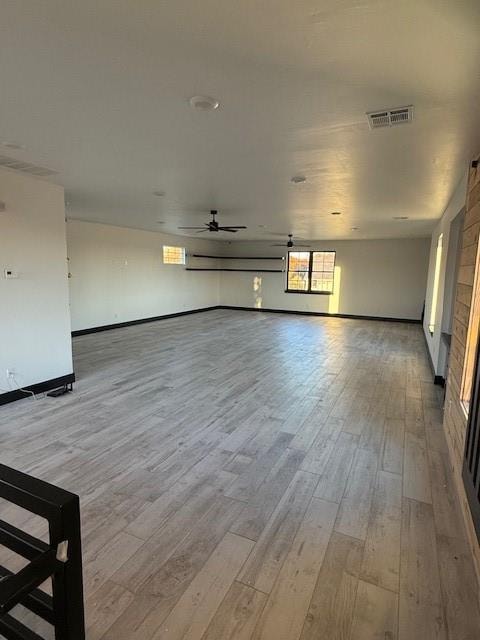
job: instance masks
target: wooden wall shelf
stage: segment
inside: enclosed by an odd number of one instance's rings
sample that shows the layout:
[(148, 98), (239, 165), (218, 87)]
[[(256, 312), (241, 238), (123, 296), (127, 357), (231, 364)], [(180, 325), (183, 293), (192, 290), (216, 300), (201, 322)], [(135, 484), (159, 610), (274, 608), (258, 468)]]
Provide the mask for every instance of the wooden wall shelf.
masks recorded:
[(186, 270), (191, 271), (217, 271), (240, 272), (250, 272), (259, 273), (263, 272), (276, 273), (283, 273), (283, 270), (279, 269), (253, 269), (219, 268), (200, 268), (186, 267)]
[(255, 257), (249, 256), (218, 256), (199, 254), (189, 254), (190, 257), (199, 258), (221, 259), (240, 260), (281, 260), (285, 258), (282, 256), (259, 256)]

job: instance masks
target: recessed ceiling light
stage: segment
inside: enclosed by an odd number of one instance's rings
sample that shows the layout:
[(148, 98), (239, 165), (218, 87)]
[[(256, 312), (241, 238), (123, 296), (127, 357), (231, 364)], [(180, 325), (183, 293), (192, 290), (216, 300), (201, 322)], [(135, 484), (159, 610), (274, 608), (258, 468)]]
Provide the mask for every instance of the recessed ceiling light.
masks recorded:
[(258, 225), (258, 228), (265, 228), (265, 225)]
[(351, 227), (351, 230), (354, 231), (359, 230), (359, 227)]
[(291, 178), (291, 182), (295, 184), (303, 183), (306, 182), (307, 178), (305, 176), (299, 175), (298, 176), (294, 176)]
[(410, 218), (407, 216), (394, 216), (393, 219), (396, 220), (406, 220)]
[(193, 96), (189, 101), (192, 108), (203, 111), (209, 111), (216, 110), (219, 106), (219, 101), (209, 96)]
[(158, 197), (162, 197), (165, 196), (165, 191), (161, 190), (155, 190), (151, 193), (154, 193), (152, 194)]
[(12, 149), (19, 150), (25, 150), (27, 146), (11, 141), (3, 141), (1, 142), (2, 146)]
[(162, 225), (166, 223), (165, 222), (160, 220), (158, 220), (157, 219), (156, 224)]
[(331, 215), (335, 215), (336, 216), (341, 215), (341, 212), (337, 211), (333, 211), (332, 213), (331, 211)]

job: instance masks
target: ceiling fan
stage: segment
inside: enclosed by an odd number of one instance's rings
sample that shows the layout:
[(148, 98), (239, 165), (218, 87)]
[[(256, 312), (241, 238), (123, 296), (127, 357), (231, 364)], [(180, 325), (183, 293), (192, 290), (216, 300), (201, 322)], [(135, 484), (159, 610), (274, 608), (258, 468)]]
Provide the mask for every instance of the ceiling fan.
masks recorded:
[(198, 233), (207, 231), (212, 232), (216, 232), (223, 231), (235, 233), (240, 229), (246, 229), (246, 226), (220, 226), (216, 219), (216, 215), (219, 213), (215, 210), (211, 210), (210, 213), (212, 216), (212, 220), (206, 223), (201, 227), (196, 226), (188, 227), (178, 227), (178, 229), (187, 230), (198, 230)]
[(310, 245), (307, 245), (294, 243), (293, 238), (293, 234), (288, 234), (288, 239), (287, 243), (279, 244), (273, 244), (270, 246), (281, 247), (286, 247), (290, 248), (297, 247), (310, 247)]

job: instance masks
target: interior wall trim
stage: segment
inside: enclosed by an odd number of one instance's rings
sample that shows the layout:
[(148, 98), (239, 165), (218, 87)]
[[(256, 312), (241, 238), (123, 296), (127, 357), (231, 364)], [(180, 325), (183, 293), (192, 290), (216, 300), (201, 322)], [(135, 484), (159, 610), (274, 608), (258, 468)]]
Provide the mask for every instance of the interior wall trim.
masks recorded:
[(432, 373), (433, 380), (434, 384), (443, 387), (445, 387), (446, 382), (444, 377), (436, 374), (428, 343), (428, 339), (424, 330), (423, 332), (428, 360)]
[(48, 380), (24, 387), (25, 391), (18, 389), (7, 392), (0, 395), (0, 405), (2, 405), (16, 401), (27, 397), (30, 395), (28, 391), (32, 392), (35, 394), (43, 393), (63, 386), (75, 382), (75, 375), (73, 372), (63, 376)]
[(92, 327), (79, 330), (72, 331), (72, 337), (76, 337), (99, 332), (142, 324), (187, 315), (213, 310), (220, 308), (219, 306), (209, 306), (211, 307), (206, 307), (157, 316), (143, 318), (117, 323)]
[(142, 324), (198, 313), (221, 309), (286, 314), (301, 315), (321, 317), (333, 317), (351, 319), (369, 320), (402, 323), (421, 324), (421, 320), (408, 318), (398, 318), (375, 316), (362, 315), (319, 312), (266, 308), (260, 308), (226, 305), (216, 305), (208, 307), (189, 310), (175, 313), (143, 318), (119, 323), (97, 326), (79, 330), (72, 331), (72, 337), (76, 337), (89, 334)]
[(260, 308), (226, 305), (220, 305), (216, 308), (223, 309), (240, 310), (260, 312), (287, 314), (312, 316), (323, 317), (329, 317), (349, 319), (367, 320), (415, 324), (421, 324), (421, 319), (403, 318), (399, 318), (376, 316), (352, 314), (335, 313), (282, 309), (264, 308)]

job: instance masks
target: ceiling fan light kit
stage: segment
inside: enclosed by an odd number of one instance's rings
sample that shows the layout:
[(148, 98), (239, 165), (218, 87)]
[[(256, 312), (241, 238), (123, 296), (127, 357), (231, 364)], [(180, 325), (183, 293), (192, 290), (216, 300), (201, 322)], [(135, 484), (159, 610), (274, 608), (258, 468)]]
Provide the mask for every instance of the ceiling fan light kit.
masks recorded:
[(211, 210), (210, 213), (212, 216), (212, 220), (204, 224), (204, 226), (186, 226), (178, 227), (178, 229), (185, 230), (195, 230), (199, 233), (208, 231), (209, 232), (216, 232), (223, 231), (227, 232), (234, 233), (241, 229), (247, 229), (247, 227), (242, 225), (236, 225), (220, 226), (216, 218), (218, 211), (216, 210)]
[(288, 248), (301, 247), (303, 248), (310, 247), (310, 245), (307, 245), (294, 243), (293, 238), (293, 234), (288, 234), (288, 240), (286, 243), (280, 244), (273, 244), (270, 246), (279, 247), (286, 247)]

